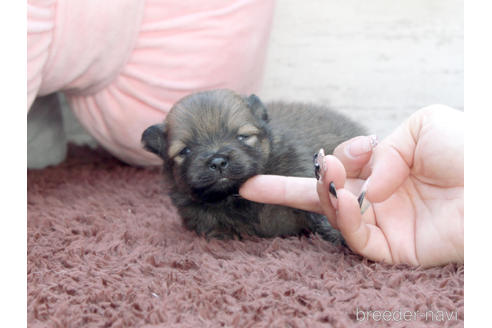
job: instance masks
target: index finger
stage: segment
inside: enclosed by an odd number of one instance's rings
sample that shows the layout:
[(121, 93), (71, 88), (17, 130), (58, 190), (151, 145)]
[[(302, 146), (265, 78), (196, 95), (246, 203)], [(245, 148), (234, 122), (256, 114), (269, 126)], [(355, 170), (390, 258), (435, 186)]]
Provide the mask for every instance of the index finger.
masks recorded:
[(239, 194), (244, 198), (249, 200), (268, 204), (281, 205), (297, 208), (302, 210), (324, 214), (323, 210), (320, 204), (316, 188), (317, 180), (313, 178), (291, 177), (272, 175), (258, 175), (246, 181), (239, 190)]

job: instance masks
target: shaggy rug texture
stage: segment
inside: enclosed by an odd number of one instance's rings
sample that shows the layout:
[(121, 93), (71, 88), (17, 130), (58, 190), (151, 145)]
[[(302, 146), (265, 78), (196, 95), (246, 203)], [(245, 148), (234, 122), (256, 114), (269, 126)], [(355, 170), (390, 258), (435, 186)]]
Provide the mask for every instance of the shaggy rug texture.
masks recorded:
[(184, 229), (174, 207), (165, 193), (159, 169), (146, 169), (127, 166), (101, 150), (72, 146), (66, 161), (58, 166), (45, 169), (28, 171), (27, 270), (28, 293), (27, 314), (29, 327), (326, 327), (376, 326), (380, 327), (463, 326), (464, 312), (464, 266), (454, 264), (427, 269), (385, 265), (368, 261), (346, 249), (331, 245), (316, 236), (267, 239), (248, 238), (242, 241), (207, 241)]

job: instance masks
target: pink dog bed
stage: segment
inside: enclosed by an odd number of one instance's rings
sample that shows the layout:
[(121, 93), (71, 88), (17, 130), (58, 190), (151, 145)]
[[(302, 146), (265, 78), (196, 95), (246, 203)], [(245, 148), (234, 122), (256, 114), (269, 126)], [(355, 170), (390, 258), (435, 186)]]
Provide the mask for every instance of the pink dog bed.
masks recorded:
[(28, 109), (37, 95), (42, 96), (58, 91), (64, 92), (72, 109), (84, 127), (112, 154), (129, 163), (141, 165), (160, 164), (160, 159), (141, 149), (140, 140), (141, 133), (147, 126), (162, 120), (173, 103), (185, 95), (199, 90), (228, 87), (243, 93), (249, 93), (259, 89), (273, 12), (274, 0), (236, 0), (232, 1), (214, 0), (203, 1), (145, 0), (86, 0), (82, 1), (60, 0), (44, 1), (28, 0)]

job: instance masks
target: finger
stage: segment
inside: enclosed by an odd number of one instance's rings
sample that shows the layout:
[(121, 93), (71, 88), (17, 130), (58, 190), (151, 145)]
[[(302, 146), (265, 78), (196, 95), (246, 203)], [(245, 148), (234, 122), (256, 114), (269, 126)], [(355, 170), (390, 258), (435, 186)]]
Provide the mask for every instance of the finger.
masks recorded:
[[(337, 202), (332, 199), (336, 196), (336, 188), (343, 188), (345, 184), (346, 176), (345, 170), (341, 162), (336, 157), (329, 155), (319, 159), (321, 163), (320, 176), (316, 189), (319, 197), (319, 202), (330, 224), (336, 229), (338, 229), (336, 221), (336, 210), (333, 204)], [(330, 194), (330, 186), (331, 182), (335, 186), (331, 188), (332, 192)]]
[(408, 121), (408, 128), (411, 134), (417, 143), (413, 157), (412, 173), (418, 176), (424, 182), (435, 185), (446, 187), (463, 186), (464, 146), (464, 135), (463, 112), (451, 108), (443, 105), (432, 105), (423, 108), (413, 114)]
[[(320, 203), (331, 225), (337, 229), (337, 225), (335, 217), (336, 206), (332, 205), (337, 202), (335, 198), (336, 190), (342, 188), (349, 191), (355, 195), (360, 195), (364, 185), (367, 186), (367, 180), (357, 179), (346, 179), (345, 169), (339, 159), (331, 155), (327, 155), (323, 161), (323, 166), (324, 170), (321, 175), (321, 179), (317, 186), (318, 195), (320, 199)], [(366, 223), (373, 223), (375, 222), (373, 210), (364, 212), (363, 219)], [(364, 201), (365, 209), (371, 208), (368, 201)], [(332, 188), (333, 193), (330, 193), (330, 183), (333, 182), (334, 188)]]
[(370, 174), (370, 165), (369, 165), (373, 149), (378, 145), (378, 141), (375, 135), (370, 136), (360, 136), (347, 140), (336, 147), (333, 153), (342, 163), (345, 168), (347, 177), (352, 178), (357, 178), (366, 179)]
[(367, 190), (366, 197), (372, 202), (382, 202), (392, 195), (401, 185), (408, 178), (413, 161), (413, 155), (416, 144), (408, 128), (407, 122), (401, 125), (389, 136), (380, 143), (373, 151), (371, 180)]
[(365, 223), (362, 219), (360, 212), (359, 205), (355, 196), (349, 191), (341, 188), (338, 192), (338, 202), (337, 223), (339, 228), (349, 247), (355, 252), (374, 261), (383, 261), (389, 263), (393, 263), (389, 245), (382, 231), (375, 225)]
[(380, 202), (388, 198), (406, 180), (410, 173), (416, 174), (421, 181), (435, 185), (455, 185), (463, 182), (463, 135), (462, 112), (440, 105), (433, 105), (421, 109), (415, 112), (373, 151), (373, 177), (367, 196), (371, 201)]
[(287, 206), (313, 212), (319, 213), (324, 215), (323, 210), (320, 204), (318, 195), (316, 191), (316, 179), (312, 178), (289, 177), (273, 175), (258, 175), (247, 180), (240, 188), (239, 193), (243, 198), (253, 201), (262, 203)]

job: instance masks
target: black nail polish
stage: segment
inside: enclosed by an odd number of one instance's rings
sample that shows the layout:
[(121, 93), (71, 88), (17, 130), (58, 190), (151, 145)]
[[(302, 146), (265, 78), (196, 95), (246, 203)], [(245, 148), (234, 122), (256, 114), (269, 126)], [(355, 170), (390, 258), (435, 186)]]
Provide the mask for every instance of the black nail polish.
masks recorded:
[(318, 153), (315, 153), (313, 157), (314, 171), (316, 179), (319, 180), (320, 178), (320, 166), (318, 160)]
[(358, 198), (359, 207), (361, 208), (363, 203), (366, 192), (367, 191), (363, 191)]
[(333, 180), (331, 183), (330, 181), (329, 188), (329, 192), (336, 198), (337, 198), (337, 194), (335, 186)]

